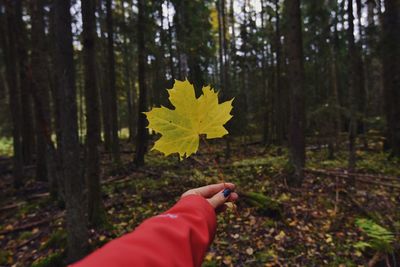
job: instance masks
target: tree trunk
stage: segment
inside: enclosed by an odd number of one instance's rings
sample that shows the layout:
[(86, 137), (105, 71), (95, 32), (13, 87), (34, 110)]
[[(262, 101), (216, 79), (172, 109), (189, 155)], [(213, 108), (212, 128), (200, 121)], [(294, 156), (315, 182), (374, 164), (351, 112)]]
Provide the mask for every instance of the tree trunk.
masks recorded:
[(118, 132), (119, 128), (118, 123), (118, 111), (117, 102), (116, 81), (115, 66), (114, 43), (114, 31), (113, 27), (112, 4), (112, 0), (106, 0), (106, 9), (107, 17), (106, 15), (107, 33), (107, 44), (108, 68), (109, 72), (108, 73), (109, 85), (108, 89), (110, 92), (110, 107), (111, 143), (111, 147), (113, 158), (114, 163), (120, 163), (119, 143)]
[[(108, 87), (109, 81), (107, 65), (107, 60), (102, 59), (105, 57), (99, 57), (100, 64), (104, 66), (99, 66), (99, 72), (102, 72), (102, 74), (98, 81), (100, 85), (101, 99), (102, 124), (103, 128), (102, 128), (104, 136), (104, 146), (106, 152), (110, 151), (112, 146), (111, 135), (111, 130), (110, 107), (110, 91)], [(106, 38), (105, 34), (106, 30), (105, 16), (103, 8), (103, 4), (104, 0), (99, 0), (98, 10), (100, 23), (100, 27), (101, 41), (99, 49), (101, 55), (107, 51)]]
[(305, 127), (304, 78), (304, 74), (302, 38), (301, 19), (300, 0), (286, 0), (287, 18), (287, 24), (288, 28), (287, 37), (287, 43), (288, 75), (290, 78), (290, 108), (289, 137), (289, 143), (290, 161), (294, 168), (294, 175), (292, 181), (294, 185), (301, 185), (304, 175), (303, 171), (305, 164)]
[(32, 41), (31, 64), (30, 70), (32, 77), (32, 93), (34, 101), (36, 120), (36, 178), (39, 180), (49, 180), (52, 192), (56, 192), (53, 181), (55, 181), (55, 177), (49, 177), (48, 167), (47, 165), (49, 160), (54, 160), (56, 159), (51, 159), (47, 153), (47, 146), (48, 142), (47, 138), (51, 133), (51, 121), (50, 98), (50, 85), (47, 72), (48, 68), (48, 59), (46, 43), (44, 13), (44, 7), (45, 1), (40, 0), (30, 2), (32, 22), (31, 35)]
[(13, 167), (14, 187), (18, 188), (22, 185), (23, 167), (22, 145), (21, 138), (22, 134), (21, 117), (20, 89), (18, 71), (18, 58), (16, 36), (14, 28), (16, 15), (16, 9), (15, 2), (6, 2), (6, 28), (2, 25), (4, 33), (2, 43), (3, 46), (6, 66), (6, 77), (8, 89), (12, 125), (13, 145)]
[(275, 110), (276, 138), (276, 145), (282, 145), (285, 138), (284, 128), (285, 118), (283, 110), (284, 102), (283, 104), (284, 99), (282, 93), (281, 76), (282, 78), (281, 71), (281, 61), (282, 63), (281, 56), (281, 41), (280, 22), (279, 5), (279, 1), (275, 0), (275, 26), (276, 30), (275, 39), (276, 61), (275, 78)]
[(356, 156), (355, 151), (357, 131), (357, 121), (356, 117), (357, 107), (356, 91), (357, 87), (357, 76), (356, 78), (357, 70), (357, 54), (354, 38), (354, 21), (353, 10), (352, 6), (353, 2), (352, 0), (348, 0), (348, 8), (347, 12), (348, 18), (348, 24), (349, 26), (347, 30), (348, 50), (348, 57), (350, 61), (349, 68), (348, 81), (349, 95), (349, 110), (350, 114), (349, 131), (349, 151), (348, 168), (350, 172), (354, 172), (356, 165)]
[(223, 23), (224, 18), (223, 17), (225, 14), (225, 4), (224, 6), (225, 1), (223, 0), (217, 0), (216, 5), (217, 10), (218, 14), (218, 36), (219, 46), (218, 44), (219, 50), (219, 67), (220, 87), (223, 94), (226, 94), (225, 90), (227, 89), (226, 87), (225, 66), (225, 52), (224, 50), (225, 46), (224, 44), (226, 40), (224, 35), (225, 31), (224, 29), (225, 25)]
[(90, 225), (99, 225), (104, 221), (105, 217), (103, 209), (101, 197), (100, 174), (100, 159), (98, 150), (100, 142), (100, 128), (99, 105), (99, 92), (97, 84), (96, 55), (96, 33), (95, 0), (84, 0), (82, 4), (83, 32), (84, 73), (85, 87), (86, 121), (87, 126), (86, 139), (87, 158), (86, 163), (87, 170), (86, 173), (86, 179), (88, 187), (88, 217)]
[(171, 24), (169, 19), (170, 13), (170, 1), (168, 0), (167, 3), (168, 28), (168, 43), (169, 61), (169, 65), (171, 78), (172, 82), (175, 78), (175, 74), (173, 58), (174, 58), (173, 49), (172, 47), (173, 43), (173, 28)]
[(138, 117), (138, 123), (137, 130), (138, 128), (136, 147), (136, 151), (135, 164), (139, 166), (144, 165), (144, 156), (147, 149), (147, 145), (148, 133), (146, 126), (146, 118), (143, 112), (147, 111), (147, 107), (146, 103), (147, 97), (146, 72), (146, 61), (145, 38), (145, 34), (143, 30), (146, 24), (145, 17), (145, 0), (138, 0), (138, 41), (138, 68), (139, 90)]
[(35, 147), (34, 121), (31, 94), (31, 82), (29, 72), (29, 64), (27, 44), (28, 44), (28, 38), (25, 23), (23, 20), (22, 5), (22, 0), (16, 0), (16, 23), (13, 30), (16, 31), (16, 36), (19, 66), (20, 85), (21, 107), (21, 112), (22, 150), (24, 164), (31, 164), (33, 161), (33, 155)]
[(68, 259), (70, 262), (75, 261), (81, 258), (86, 254), (88, 241), (87, 223), (85, 213), (86, 208), (84, 196), (84, 192), (83, 179), (80, 168), (80, 158), (77, 115), (75, 75), (73, 56), (72, 36), (70, 7), (70, 1), (59, 0), (55, 0), (54, 4), (55, 10), (55, 44), (56, 48), (55, 69), (57, 73), (57, 91), (59, 100), (60, 124), (60, 143), (59, 145), (62, 170), (65, 190), (66, 214), (67, 242)]
[[(132, 92), (131, 73), (132, 63), (131, 65), (132, 58), (130, 50), (131, 38), (128, 45), (128, 33), (123, 31), (123, 40), (122, 49), (123, 55), (124, 77), (124, 85), (126, 93), (127, 117), (127, 122), (129, 134), (128, 138), (129, 142), (133, 141), (135, 136), (134, 129), (134, 123), (135, 125), (132, 98)], [(125, 1), (121, 1), (121, 8), (123, 15), (123, 21), (124, 27), (128, 28), (129, 26), (125, 16), (126, 11), (124, 5)], [(130, 15), (128, 11), (128, 16)]]
[(387, 145), (390, 150), (392, 156), (400, 157), (400, 75), (400, 0), (385, 0), (385, 11), (383, 15), (383, 32), (382, 45), (383, 76), (386, 124), (386, 139)]
[(363, 50), (364, 44), (364, 34), (362, 25), (361, 20), (362, 22), (362, 5), (361, 0), (356, 0), (357, 13), (358, 27), (358, 32), (359, 40), (356, 45), (357, 54), (356, 52), (357, 59), (356, 63), (357, 63), (356, 71), (357, 83), (357, 87), (356, 92), (358, 101), (357, 102), (357, 111), (362, 117), (358, 116), (357, 121), (358, 128), (357, 131), (358, 133), (362, 134), (362, 138), (363, 144), (365, 149), (368, 149), (368, 142), (366, 134), (367, 132), (366, 125), (364, 122), (364, 118), (368, 117), (367, 114), (366, 91), (365, 82), (365, 62)]

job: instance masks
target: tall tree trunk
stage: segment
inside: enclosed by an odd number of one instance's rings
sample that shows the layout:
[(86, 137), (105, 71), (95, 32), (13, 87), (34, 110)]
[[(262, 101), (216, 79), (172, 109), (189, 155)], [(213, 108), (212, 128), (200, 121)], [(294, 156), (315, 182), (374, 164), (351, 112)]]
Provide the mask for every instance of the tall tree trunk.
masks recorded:
[[(104, 56), (99, 58), (99, 59), (102, 66), (99, 66), (98, 70), (104, 74), (100, 76), (98, 81), (100, 85), (101, 98), (102, 126), (104, 137), (104, 147), (106, 151), (111, 151), (112, 143), (111, 133), (110, 104), (110, 100), (109, 79), (108, 74), (107, 61)], [(98, 11), (99, 15), (99, 19), (101, 39), (99, 50), (103, 53), (107, 53), (106, 35), (105, 37), (106, 27), (106, 18), (105, 13), (103, 9), (103, 4), (105, 0), (99, 0)]]
[(353, 2), (352, 0), (348, 0), (347, 5), (348, 24), (349, 26), (347, 30), (348, 50), (348, 57), (350, 61), (349, 68), (348, 80), (349, 96), (349, 110), (350, 114), (349, 131), (349, 152), (348, 167), (349, 171), (354, 172), (356, 165), (356, 156), (355, 151), (357, 132), (357, 118), (356, 120), (357, 104), (356, 94), (357, 86), (357, 76), (356, 78), (357, 70), (357, 50), (355, 45), (354, 34), (354, 29)]
[(225, 94), (226, 87), (225, 66), (225, 53), (224, 49), (225, 47), (224, 42), (226, 41), (225, 38), (224, 34), (225, 30), (224, 29), (225, 25), (223, 23), (225, 11), (224, 0), (217, 0), (216, 4), (218, 15), (218, 36), (219, 46), (218, 44), (219, 52), (219, 69), (220, 83), (221, 91)]
[(107, 17), (106, 15), (107, 30), (108, 66), (108, 73), (109, 85), (108, 89), (110, 92), (110, 107), (111, 143), (111, 147), (113, 158), (114, 163), (119, 163), (120, 161), (119, 143), (118, 132), (119, 128), (118, 123), (118, 111), (117, 102), (116, 81), (115, 66), (114, 43), (114, 31), (113, 27), (112, 4), (112, 0), (106, 0), (106, 9)]
[(31, 81), (29, 75), (29, 64), (27, 44), (28, 44), (28, 38), (25, 23), (23, 20), (22, 0), (15, 0), (16, 6), (16, 24), (14, 30), (16, 32), (19, 67), (20, 84), (21, 104), (21, 116), (22, 146), (23, 160), (25, 164), (31, 164), (33, 160), (33, 155), (35, 147), (34, 121), (31, 94)]
[(85, 87), (86, 121), (87, 126), (86, 139), (87, 158), (86, 163), (87, 168), (86, 175), (86, 179), (88, 187), (88, 217), (90, 225), (100, 225), (104, 220), (105, 216), (102, 205), (101, 196), (100, 173), (100, 160), (98, 147), (100, 143), (100, 128), (99, 105), (99, 92), (97, 84), (98, 77), (96, 67), (96, 24), (95, 9), (96, 7), (95, 0), (84, 0), (82, 4), (83, 32), (84, 73)]
[(387, 145), (391, 152), (392, 156), (400, 157), (400, 75), (400, 0), (385, 0), (385, 11), (383, 15), (383, 27), (382, 50), (384, 94), (385, 105), (386, 125), (386, 138)]
[[(49, 177), (54, 177), (51, 187), (52, 191), (50, 192), (54, 198), (57, 197), (59, 204), (64, 205), (65, 199), (64, 177), (62, 171), (61, 154), (60, 150), (61, 142), (60, 102), (60, 96), (58, 92), (58, 74), (55, 70), (57, 63), (57, 48), (55, 45), (51, 45), (49, 52), (49, 65), (46, 70), (50, 81), (51, 98), (53, 103), (54, 117), (54, 122), (53, 126), (46, 126), (43, 112), (41, 112), (41, 107), (40, 102), (34, 94), (33, 95), (36, 107), (38, 107), (37, 111), (42, 114), (37, 122), (43, 129), (48, 128), (48, 129), (54, 128), (56, 135), (56, 141), (57, 147), (53, 142), (51, 137), (52, 133), (49, 129), (47, 132), (47, 151), (49, 158), (47, 166), (48, 168)], [(56, 39), (56, 18), (55, 5), (51, 5), (49, 15), (49, 32), (47, 40), (47, 44), (54, 44)]]
[(2, 26), (4, 34), (2, 34), (2, 47), (3, 45), (6, 67), (6, 77), (9, 97), (9, 101), (12, 124), (13, 146), (13, 167), (14, 187), (18, 188), (22, 185), (23, 167), (22, 142), (21, 110), (20, 93), (20, 88), (18, 72), (18, 68), (17, 37), (14, 29), (16, 14), (16, 6), (14, 1), (6, 1), (6, 27)]
[(288, 47), (287, 51), (288, 67), (288, 75), (290, 78), (290, 108), (289, 137), (289, 143), (290, 161), (294, 168), (294, 175), (292, 181), (294, 185), (300, 185), (303, 179), (304, 174), (303, 169), (305, 165), (305, 120), (304, 85), (304, 71), (301, 21), (300, 0), (286, 0), (287, 18), (288, 31), (287, 34), (287, 43)]
[(266, 4), (264, 0), (261, 0), (261, 25), (262, 29), (265, 33), (265, 40), (262, 41), (262, 87), (263, 85), (262, 92), (262, 102), (264, 106), (263, 117), (263, 144), (266, 145), (269, 143), (270, 136), (269, 138), (270, 112), (270, 106), (271, 100), (270, 102), (269, 87), (269, 75), (268, 77), (269, 69), (267, 57), (267, 45), (268, 43), (267, 36), (266, 21), (267, 23), (266, 14)]
[(49, 161), (54, 160), (50, 158), (47, 152), (47, 148), (48, 142), (47, 138), (51, 133), (51, 121), (50, 98), (50, 85), (47, 72), (48, 68), (48, 59), (46, 43), (44, 13), (45, 0), (37, 0), (30, 3), (32, 23), (31, 34), (32, 41), (31, 64), (30, 70), (32, 77), (32, 93), (35, 105), (36, 125), (36, 178), (39, 180), (49, 180), (52, 192), (56, 192), (55, 187), (55, 177), (49, 177), (49, 171), (48, 166)]
[(178, 80), (182, 80), (188, 77), (188, 58), (185, 39), (186, 39), (186, 31), (187, 33), (185, 18), (187, 17), (185, 13), (186, 13), (185, 7), (187, 4), (187, 0), (175, 0), (173, 2), (175, 10), (174, 20), (176, 29), (177, 48), (178, 66)]
[(234, 70), (231, 77), (231, 84), (235, 84), (236, 82), (236, 77), (237, 75), (235, 70), (236, 66), (236, 62), (235, 58), (236, 54), (236, 38), (235, 21), (234, 0), (230, 0), (229, 14), (229, 18), (231, 31), (230, 40), (231, 40), (230, 45), (230, 52), (229, 59), (230, 57), (230, 62), (229, 62)]
[[(122, 47), (123, 55), (124, 77), (124, 85), (126, 93), (127, 115), (127, 122), (129, 134), (128, 140), (133, 141), (135, 136), (134, 129), (134, 124), (135, 124), (132, 100), (131, 77), (131, 65), (132, 58), (130, 50), (131, 38), (128, 45), (128, 34), (125, 30), (123, 33), (123, 43)], [(123, 22), (125, 28), (128, 29), (129, 26), (125, 16), (126, 11), (124, 5), (125, 1), (121, 1), (121, 8), (123, 15)], [(130, 16), (129, 12), (128, 13)]]
[(143, 112), (147, 111), (147, 107), (146, 103), (147, 97), (146, 72), (146, 61), (145, 38), (145, 34), (143, 30), (146, 24), (145, 17), (145, 0), (138, 0), (138, 31), (138, 68), (139, 90), (138, 117), (138, 123), (137, 130), (138, 128), (136, 147), (136, 151), (135, 164), (139, 166), (144, 165), (144, 156), (147, 149), (147, 145), (148, 133), (146, 126), (146, 118)]
[(168, 28), (168, 43), (169, 61), (169, 65), (171, 78), (172, 82), (175, 78), (174, 61), (173, 63), (174, 55), (172, 46), (173, 44), (173, 26), (171, 25), (169, 17), (170, 17), (170, 1), (168, 0), (167, 3)]
[(331, 93), (331, 97), (329, 98), (331, 111), (330, 119), (331, 135), (329, 138), (328, 149), (328, 157), (332, 160), (335, 156), (335, 148), (337, 148), (341, 124), (341, 121), (339, 109), (340, 105), (339, 98), (339, 88), (338, 67), (338, 63), (339, 39), (337, 27), (338, 19), (338, 12), (339, 11), (335, 10), (335, 15), (332, 21), (334, 31), (331, 37), (331, 42), (330, 53), (331, 57), (330, 62), (330, 73)]
[(77, 113), (75, 74), (73, 56), (72, 36), (70, 7), (70, 1), (59, 0), (55, 0), (55, 39), (56, 51), (55, 66), (58, 81), (57, 86), (57, 91), (59, 99), (60, 123), (60, 143), (59, 145), (65, 191), (66, 213), (67, 243), (68, 258), (71, 262), (82, 258), (86, 253), (88, 241), (87, 223), (85, 213), (86, 208), (84, 196), (84, 192), (83, 179), (80, 168), (80, 161)]
[(282, 94), (281, 77), (282, 77), (281, 72), (281, 40), (280, 23), (279, 4), (279, 0), (275, 0), (275, 26), (276, 30), (275, 37), (276, 62), (275, 77), (275, 113), (276, 141), (276, 145), (282, 145), (284, 139), (284, 127), (285, 119), (283, 110), (284, 102), (283, 104), (284, 99)]
[(357, 118), (358, 129), (357, 132), (362, 134), (362, 138), (364, 146), (367, 150), (368, 146), (368, 142), (366, 134), (367, 130), (364, 122), (364, 118), (367, 117), (366, 89), (365, 86), (365, 69), (363, 48), (364, 46), (364, 36), (363, 27), (361, 22), (362, 18), (362, 5), (361, 0), (356, 0), (357, 13), (358, 27), (358, 32), (359, 40), (356, 45), (357, 55), (356, 53), (357, 59), (357, 67), (356, 71), (357, 83), (357, 88), (356, 92), (358, 101), (357, 102), (357, 112), (362, 116), (359, 118)]

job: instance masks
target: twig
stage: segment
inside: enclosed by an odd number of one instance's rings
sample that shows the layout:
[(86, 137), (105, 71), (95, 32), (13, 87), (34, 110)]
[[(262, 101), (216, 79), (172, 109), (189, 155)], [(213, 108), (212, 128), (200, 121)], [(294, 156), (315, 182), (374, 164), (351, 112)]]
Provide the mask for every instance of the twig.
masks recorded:
[(336, 173), (329, 173), (331, 172), (321, 170), (305, 169), (305, 173), (306, 172), (314, 174), (318, 174), (322, 175), (331, 176), (348, 179), (352, 176), (357, 180), (362, 182), (376, 185), (383, 186), (395, 189), (400, 189), (400, 184), (398, 184), (383, 182), (366, 179), (362, 177), (357, 176), (357, 174)]
[(42, 233), (44, 232), (40, 231), (39, 232), (23, 242), (16, 247), (16, 249), (19, 249), (24, 246), (28, 244), (42, 235)]
[(0, 235), (4, 235), (17, 232), (26, 230), (31, 229), (38, 226), (42, 225), (49, 222), (53, 220), (55, 220), (61, 217), (66, 213), (64, 212), (62, 212), (54, 216), (44, 219), (31, 223), (19, 226), (9, 230), (6, 230), (0, 231)]
[[(345, 173), (340, 171), (332, 170), (322, 170), (314, 169), (311, 171), (318, 171), (331, 174), (334, 175), (345, 175), (361, 177), (377, 179), (392, 180), (396, 181), (400, 181), (400, 177), (383, 175), (379, 174), (375, 174), (357, 173)], [(307, 169), (305, 170), (309, 170), (311, 169)]]
[(367, 266), (370, 267), (372, 267), (376, 265), (377, 263), (382, 257), (383, 256), (381, 252), (376, 252), (371, 260), (369, 261)]

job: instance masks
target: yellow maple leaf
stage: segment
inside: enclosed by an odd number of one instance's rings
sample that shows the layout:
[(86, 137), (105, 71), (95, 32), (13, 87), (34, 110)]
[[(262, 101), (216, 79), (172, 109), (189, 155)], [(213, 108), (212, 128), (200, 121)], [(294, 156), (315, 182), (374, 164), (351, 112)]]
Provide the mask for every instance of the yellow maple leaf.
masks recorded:
[(189, 156), (198, 150), (199, 142), (199, 135), (205, 134), (208, 139), (221, 137), (229, 133), (223, 125), (232, 118), (231, 112), (233, 99), (222, 103), (218, 103), (218, 93), (213, 90), (210, 86), (202, 87), (203, 94), (198, 98), (196, 98), (193, 85), (187, 80), (183, 81), (175, 80), (174, 88), (168, 90), (170, 102), (176, 109), (170, 109), (162, 106), (154, 108), (150, 111), (145, 113), (149, 122), (148, 128), (162, 134), (161, 138), (157, 140), (153, 148), (167, 155), (178, 152), (181, 159)]

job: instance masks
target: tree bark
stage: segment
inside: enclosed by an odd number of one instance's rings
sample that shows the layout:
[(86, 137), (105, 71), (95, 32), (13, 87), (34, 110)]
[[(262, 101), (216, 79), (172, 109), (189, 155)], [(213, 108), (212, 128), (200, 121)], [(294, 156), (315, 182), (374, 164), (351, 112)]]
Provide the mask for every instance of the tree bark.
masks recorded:
[(30, 69), (32, 84), (32, 93), (35, 111), (36, 125), (36, 178), (39, 180), (48, 180), (52, 197), (57, 197), (57, 187), (58, 183), (55, 152), (54, 145), (51, 139), (52, 128), (51, 125), (50, 90), (50, 83), (48, 71), (49, 65), (46, 42), (44, 14), (44, 10), (45, 0), (39, 0), (30, 2), (30, 6), (32, 21), (31, 35), (32, 41), (31, 64)]
[(88, 241), (87, 223), (85, 213), (85, 206), (83, 179), (80, 169), (80, 161), (77, 113), (75, 76), (73, 54), (71, 20), (70, 7), (71, 9), (70, 1), (59, 0), (55, 0), (54, 4), (55, 12), (55, 41), (56, 51), (55, 66), (58, 81), (57, 86), (57, 91), (59, 100), (60, 124), (60, 144), (59, 144), (61, 163), (61, 169), (64, 181), (66, 209), (67, 245), (68, 255), (69, 262), (75, 261), (81, 258), (86, 254)]
[(275, 141), (277, 145), (282, 145), (285, 138), (284, 133), (284, 128), (285, 118), (283, 110), (284, 102), (283, 104), (283, 99), (281, 81), (281, 50), (282, 52), (281, 43), (280, 18), (279, 9), (279, 0), (275, 0), (275, 26), (276, 30), (275, 35), (276, 64), (275, 71), (275, 102), (274, 100), (275, 108), (275, 117), (276, 137)]
[(146, 118), (143, 112), (147, 111), (147, 96), (146, 73), (146, 59), (145, 40), (144, 31), (142, 30), (146, 24), (145, 19), (145, 0), (138, 0), (138, 41), (138, 68), (139, 90), (138, 117), (138, 124), (137, 129), (138, 129), (136, 145), (136, 152), (135, 163), (138, 167), (144, 165), (144, 156), (147, 149), (147, 145), (148, 133), (146, 126)]
[(118, 111), (116, 85), (115, 61), (114, 48), (114, 36), (112, 8), (112, 0), (106, 0), (106, 13), (107, 35), (107, 45), (108, 67), (108, 73), (109, 85), (108, 89), (110, 92), (110, 115), (111, 137), (111, 147), (113, 158), (114, 163), (120, 163), (119, 143), (118, 130), (119, 130), (118, 121)]
[[(108, 87), (109, 81), (107, 65), (107, 60), (102, 59), (105, 57), (100, 57), (99, 60), (103, 66), (99, 66), (99, 71), (103, 74), (98, 81), (100, 85), (101, 99), (102, 126), (103, 133), (104, 137), (104, 146), (106, 152), (111, 151), (112, 144), (111, 137), (111, 130), (110, 107), (110, 91)], [(105, 0), (99, 0), (98, 11), (99, 15), (101, 40), (99, 49), (100, 53), (107, 53), (106, 35), (105, 37), (106, 27), (106, 23), (105, 14), (103, 8), (103, 4)]]
[(383, 75), (384, 95), (386, 122), (386, 142), (392, 156), (400, 157), (400, 75), (400, 0), (385, 0), (385, 11), (383, 15), (382, 57), (383, 65)]
[(89, 223), (96, 226), (102, 224), (105, 218), (101, 197), (100, 174), (100, 162), (99, 151), (100, 139), (99, 92), (97, 84), (96, 55), (96, 24), (95, 9), (96, 7), (95, 0), (84, 0), (82, 4), (83, 32), (84, 75), (85, 91), (86, 117), (87, 130), (86, 131), (86, 157), (87, 155), (86, 164), (87, 169), (86, 174), (86, 179), (88, 187), (88, 215)]
[(6, 67), (6, 76), (8, 91), (12, 125), (13, 145), (13, 169), (14, 187), (19, 188), (22, 184), (23, 169), (22, 138), (21, 113), (20, 88), (18, 72), (18, 58), (16, 36), (14, 28), (16, 15), (16, 4), (12, 1), (6, 3), (6, 23), (5, 27), (2, 25), (5, 34), (2, 34), (3, 37), (2, 44), (5, 54), (4, 52)]
[(352, 8), (353, 0), (348, 0), (347, 5), (348, 24), (349, 26), (347, 30), (348, 50), (348, 56), (350, 61), (349, 68), (348, 82), (349, 94), (349, 110), (350, 114), (349, 131), (349, 150), (348, 167), (349, 171), (354, 172), (356, 165), (356, 156), (355, 151), (357, 132), (357, 121), (356, 117), (357, 107), (356, 91), (357, 87), (357, 76), (356, 78), (357, 70), (357, 50), (355, 45), (354, 36), (354, 25), (353, 6)]
[(20, 84), (21, 108), (21, 116), (22, 146), (22, 151), (24, 164), (31, 164), (33, 161), (33, 156), (35, 149), (35, 144), (34, 123), (32, 103), (31, 92), (31, 82), (29, 72), (28, 43), (28, 37), (25, 22), (23, 21), (22, 0), (15, 0), (16, 8), (16, 23), (13, 30), (16, 31), (16, 36), (19, 68)]
[(174, 60), (174, 52), (172, 47), (173, 43), (173, 27), (170, 22), (169, 18), (170, 14), (170, 1), (168, 0), (167, 3), (167, 7), (168, 25), (168, 43), (169, 61), (169, 65), (171, 78), (172, 82), (175, 78), (175, 74), (174, 63), (173, 58)]
[[(130, 37), (128, 42), (128, 34), (125, 30), (122, 34), (123, 34), (123, 42), (122, 49), (123, 55), (124, 77), (124, 85), (126, 93), (127, 117), (127, 122), (129, 133), (128, 139), (130, 142), (134, 140), (135, 134), (135, 129), (134, 124), (135, 124), (132, 99), (132, 92), (131, 73), (132, 63), (131, 65), (132, 58), (130, 50), (131, 47), (132, 37)], [(125, 14), (126, 11), (124, 5), (125, 1), (121, 1), (121, 8), (123, 15), (123, 22), (125, 29), (129, 29), (129, 23), (126, 19)], [(129, 12), (128, 13), (130, 16)]]
[(286, 0), (287, 18), (287, 24), (288, 28), (287, 37), (287, 43), (288, 47), (287, 51), (288, 67), (288, 75), (290, 78), (290, 108), (289, 137), (289, 143), (290, 161), (294, 169), (294, 174), (291, 182), (295, 185), (300, 185), (303, 179), (304, 174), (303, 171), (305, 164), (305, 120), (304, 85), (304, 72), (301, 21), (300, 0)]

